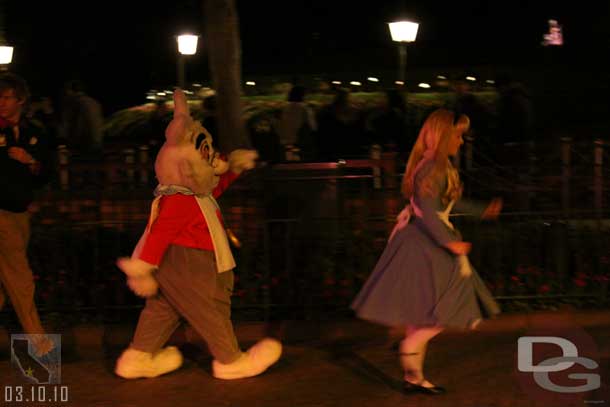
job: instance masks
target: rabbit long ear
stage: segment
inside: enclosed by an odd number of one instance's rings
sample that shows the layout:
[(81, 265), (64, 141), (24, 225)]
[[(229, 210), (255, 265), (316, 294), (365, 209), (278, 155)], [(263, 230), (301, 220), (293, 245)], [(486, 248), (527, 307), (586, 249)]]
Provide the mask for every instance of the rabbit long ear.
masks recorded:
[(181, 89), (176, 89), (173, 94), (174, 102), (174, 113), (173, 118), (166, 129), (165, 135), (166, 137), (166, 141), (171, 144), (177, 144), (184, 137), (191, 120), (186, 96)]
[(173, 92), (174, 106), (174, 118), (178, 115), (183, 115), (190, 116), (190, 114), (186, 96), (184, 92), (178, 88)]
[(188, 116), (180, 114), (174, 116), (173, 120), (169, 124), (165, 132), (166, 142), (172, 144), (178, 144), (186, 134), (187, 127), (188, 123)]

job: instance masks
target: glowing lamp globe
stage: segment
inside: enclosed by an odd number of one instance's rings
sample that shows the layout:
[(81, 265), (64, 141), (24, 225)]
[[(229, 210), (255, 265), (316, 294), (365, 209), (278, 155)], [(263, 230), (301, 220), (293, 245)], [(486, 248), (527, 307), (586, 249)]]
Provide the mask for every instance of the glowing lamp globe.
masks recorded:
[(198, 35), (184, 34), (186, 35), (181, 35), (177, 37), (178, 47), (179, 52), (184, 55), (194, 55), (197, 51)]
[(9, 64), (12, 62), (13, 48), (14, 47), (8, 46), (0, 46), (0, 64)]
[(393, 41), (398, 42), (414, 42), (416, 38), (419, 24), (414, 22), (408, 21), (401, 21), (397, 22), (388, 23), (391, 35)]

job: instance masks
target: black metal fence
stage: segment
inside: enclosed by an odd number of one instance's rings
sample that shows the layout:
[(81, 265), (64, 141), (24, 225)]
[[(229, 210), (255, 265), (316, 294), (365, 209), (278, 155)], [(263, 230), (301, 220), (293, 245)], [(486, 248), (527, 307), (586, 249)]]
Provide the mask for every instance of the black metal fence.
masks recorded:
[[(400, 176), (391, 170), (400, 166), (367, 159), (332, 163), (291, 163), (263, 166), (240, 178), (220, 200), (226, 223), (242, 243), (234, 251), (237, 263), (233, 302), (237, 318), (324, 318), (349, 313), (348, 306), (373, 268), (385, 245), (396, 215), (404, 203), (398, 191)], [(516, 171), (513, 167), (482, 167), (475, 164), (461, 167), (468, 195), (481, 198), (503, 195), (507, 210), (496, 222), (481, 222), (456, 214), (454, 222), (473, 245), (471, 260), (496, 297), (509, 309), (524, 306), (553, 306), (558, 300), (608, 305), (610, 272), (610, 212), (608, 206), (580, 205), (563, 206), (561, 185), (542, 184), (544, 175), (534, 175), (525, 181), (539, 189), (517, 188), (523, 179), (509, 179), (513, 184), (503, 184), (498, 171)], [(142, 166), (130, 163), (114, 167), (116, 176), (122, 182), (102, 186), (88, 182), (84, 173), (72, 169), (69, 178), (84, 177), (78, 187), (64, 185), (61, 177), (42, 195), (34, 218), (30, 254), (31, 264), (37, 279), (37, 302), (44, 312), (86, 312), (99, 318), (120, 319), (143, 303), (127, 290), (122, 273), (113, 265), (117, 257), (130, 254), (147, 220), (153, 181), (150, 162)], [(523, 200), (549, 203), (546, 210), (524, 210)], [(91, 176), (104, 171), (103, 167), (92, 168)], [(573, 193), (586, 186), (571, 184)], [(607, 191), (602, 183), (603, 203)]]

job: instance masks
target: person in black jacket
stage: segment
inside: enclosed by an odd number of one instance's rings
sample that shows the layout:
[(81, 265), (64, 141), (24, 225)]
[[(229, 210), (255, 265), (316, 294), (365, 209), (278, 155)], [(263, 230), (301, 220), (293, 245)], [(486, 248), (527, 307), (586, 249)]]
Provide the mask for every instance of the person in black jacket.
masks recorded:
[(28, 99), (28, 90), (26, 82), (18, 76), (10, 73), (0, 74), (0, 267), (0, 310), (8, 296), (26, 334), (31, 334), (36, 352), (40, 355), (48, 353), (53, 347), (52, 341), (46, 336), (34, 303), (34, 279), (26, 256), (30, 233), (30, 228), (28, 208), (34, 197), (34, 189), (47, 180), (49, 156), (48, 139), (43, 128), (28, 120), (23, 113), (24, 107)]

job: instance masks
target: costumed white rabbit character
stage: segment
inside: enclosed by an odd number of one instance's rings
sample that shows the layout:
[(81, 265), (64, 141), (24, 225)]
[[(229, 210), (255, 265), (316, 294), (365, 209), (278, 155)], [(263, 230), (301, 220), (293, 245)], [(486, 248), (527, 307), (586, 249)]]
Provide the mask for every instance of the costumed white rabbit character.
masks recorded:
[(234, 262), (216, 198), (233, 182), (242, 171), (253, 168), (258, 154), (252, 150), (234, 150), (228, 157), (228, 161), (221, 160), (212, 147), (212, 137), (199, 123), (191, 118), (186, 98), (181, 89), (174, 92), (174, 116), (166, 130), (166, 140), (159, 152), (155, 164), (155, 171), (159, 184), (156, 191), (147, 228), (130, 258), (120, 258), (116, 264), (126, 274), (129, 287), (138, 295), (146, 298), (132, 342), (116, 362), (115, 374), (125, 378), (155, 377), (178, 369), (182, 363), (182, 356), (176, 347), (163, 347), (183, 318), (205, 340), (214, 359), (212, 369), (214, 377), (222, 379), (237, 379), (258, 375), (278, 360), (282, 351), (281, 343), (271, 338), (262, 339), (246, 352), (240, 351), (231, 320), (231, 300)]

